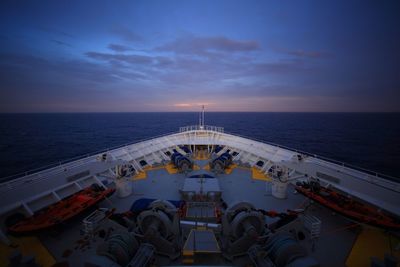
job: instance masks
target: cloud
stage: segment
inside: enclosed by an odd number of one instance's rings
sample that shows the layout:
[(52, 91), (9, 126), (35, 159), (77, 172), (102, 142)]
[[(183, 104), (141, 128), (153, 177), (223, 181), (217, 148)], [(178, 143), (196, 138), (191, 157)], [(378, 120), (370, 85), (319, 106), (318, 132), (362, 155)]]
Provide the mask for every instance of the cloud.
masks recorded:
[(270, 45), (270, 48), (274, 51), (278, 53), (284, 54), (292, 56), (299, 58), (311, 58), (309, 59), (325, 58), (330, 57), (332, 54), (330, 52), (318, 50), (314, 50), (296, 49), (289, 49), (285, 47), (273, 45)]
[(75, 38), (75, 36), (71, 34), (64, 31), (62, 31), (58, 29), (50, 27), (39, 27), (39, 31), (40, 29), (41, 31), (49, 33), (54, 34), (65, 37), (71, 38)]
[(119, 62), (131, 64), (149, 64), (153, 63), (153, 61), (152, 57), (142, 55), (132, 54), (126, 55), (128, 54), (111, 54), (107, 53), (91, 52), (86, 52), (85, 55), (93, 59), (105, 61), (112, 63), (115, 62)]
[[(168, 66), (170, 67), (175, 64), (175, 60), (171, 58), (163, 56), (151, 56), (135, 54), (108, 53), (103, 53), (91, 51), (85, 53), (86, 56), (94, 60), (107, 62), (115, 68), (124, 69), (130, 68), (133, 64), (135, 66), (135, 70), (139, 70), (147, 73), (153, 77), (152, 79), (155, 80), (157, 79), (157, 73), (165, 71), (165, 67)], [(139, 78), (139, 77), (143, 78), (146, 76), (141, 74), (136, 73), (135, 77)], [(172, 70), (177, 68), (171, 68), (167, 70)], [(127, 76), (131, 76), (131, 72)], [(126, 74), (122, 74), (122, 76), (126, 76)]]
[(201, 103), (176, 103), (172, 105), (172, 106), (180, 108), (188, 108), (195, 107), (210, 106), (215, 104), (216, 103), (207, 102), (203, 102)]
[(255, 62), (254, 64), (250, 64), (249, 68), (247, 72), (248, 75), (255, 75), (278, 74), (286, 74), (311, 70), (311, 66), (307, 65), (303, 60), (280, 60), (282, 61), (268, 62)]
[(295, 50), (291, 51), (287, 51), (287, 54), (299, 57), (308, 58), (318, 58), (325, 57), (329, 55), (329, 53), (318, 51), (312, 51), (298, 50)]
[(108, 45), (108, 48), (116, 52), (120, 52), (133, 51), (134, 49), (128, 46), (123, 45), (119, 44), (112, 44), (112, 43)]
[(28, 84), (33, 81), (44, 82), (65, 82), (60, 79), (62, 77), (69, 81), (99, 83), (111, 82), (117, 80), (115, 71), (109, 69), (86, 61), (74, 60), (48, 60), (40, 57), (20, 54), (0, 54), (0, 65), (3, 81), (3, 86), (5, 81), (10, 81), (9, 85), (15, 82), (14, 77), (27, 77), (27, 81), (18, 81), (18, 83), (24, 82)]
[[(306, 71), (313, 71), (313, 66), (301, 59), (286, 59), (270, 61), (260, 58), (258, 52), (261, 48), (257, 41), (246, 41), (229, 39), (225, 37), (198, 37), (191, 35), (178, 38), (176, 40), (157, 47), (154, 49), (153, 53), (173, 52), (175, 54), (163, 59), (169, 67), (157, 75), (161, 82), (172, 84), (176, 87), (180, 88), (197, 86), (207, 88), (213, 88), (217, 90), (218, 85), (226, 86), (225, 81), (229, 79), (260, 79), (266, 81), (273, 75), (276, 77), (289, 74), (300, 75)], [(161, 65), (158, 70), (162, 70)]]
[(113, 72), (106, 68), (84, 61), (49, 60), (35, 56), (16, 54), (0, 54), (0, 111), (43, 111), (44, 106), (51, 110), (59, 110), (62, 104), (77, 102), (89, 95), (94, 99), (102, 95), (103, 86), (107, 86), (111, 83), (115, 82), (120, 79), (115, 77)]
[(129, 42), (133, 42), (142, 41), (142, 38), (138, 35), (126, 27), (119, 26), (111, 29), (111, 33), (112, 33), (122, 39)]
[(271, 50), (277, 53), (293, 56), (297, 58), (308, 59), (306, 58), (311, 59), (328, 58), (332, 56), (332, 52), (324, 50), (317, 49), (319, 50), (314, 50), (298, 48), (289, 48), (279, 45), (274, 44), (270, 44), (269, 46)]
[(51, 40), (51, 41), (56, 44), (62, 46), (72, 47), (72, 45), (68, 43), (54, 39)]
[(294, 85), (292, 84), (285, 84), (280, 82), (275, 84), (263, 82), (259, 81), (260, 82), (252, 82), (247, 84), (238, 82), (231, 83), (226, 85), (222, 88), (219, 93), (222, 96), (228, 94), (232, 97), (238, 98), (245, 97), (283, 97), (287, 96), (294, 97), (303, 97), (318, 96), (320, 91), (314, 86), (299, 84)]
[[(225, 94), (231, 94), (236, 97), (244, 96), (248, 94), (254, 95), (281, 95), (285, 93), (296, 95), (292, 81), (306, 72), (314, 70), (310, 64), (302, 59), (285, 59), (273, 61), (267, 61), (258, 58), (257, 54), (249, 53), (233, 53), (225, 51), (256, 51), (261, 48), (252, 41), (240, 41), (223, 38), (186, 36), (182, 48), (171, 45), (180, 43), (181, 38), (149, 51), (145, 54), (129, 53), (104, 53), (91, 51), (84, 54), (91, 59), (108, 63), (117, 70), (116, 77), (131, 79), (147, 80), (164, 93), (173, 94), (184, 94), (190, 87), (195, 97), (204, 97), (210, 94), (221, 96)], [(168, 47), (175, 47), (179, 52), (173, 55), (167, 55), (163, 52), (170, 51)], [(187, 102), (178, 102), (178, 107), (186, 107)], [(116, 46), (117, 50), (125, 50), (130, 47), (121, 47)], [(195, 48), (188, 47), (193, 41)], [(136, 73), (131, 73), (133, 68)], [(113, 47), (111, 43), (108, 47)], [(242, 80), (247, 80), (242, 84)]]
[(175, 61), (170, 58), (167, 57), (157, 56), (153, 58), (157, 61), (157, 65), (162, 66), (169, 66), (175, 63)]
[(156, 48), (157, 51), (173, 52), (177, 54), (191, 54), (204, 55), (211, 54), (217, 52), (224, 52), (228, 53), (239, 52), (248, 52), (255, 51), (260, 49), (260, 45), (257, 41), (249, 40), (244, 41), (240, 40), (236, 40), (230, 39), (226, 37), (221, 36), (211, 37), (204, 37), (187, 36), (176, 39), (175, 41), (163, 45)]
[(174, 107), (180, 107), (184, 108), (189, 107), (193, 107), (193, 104), (185, 103), (176, 103), (178, 104), (173, 104)]

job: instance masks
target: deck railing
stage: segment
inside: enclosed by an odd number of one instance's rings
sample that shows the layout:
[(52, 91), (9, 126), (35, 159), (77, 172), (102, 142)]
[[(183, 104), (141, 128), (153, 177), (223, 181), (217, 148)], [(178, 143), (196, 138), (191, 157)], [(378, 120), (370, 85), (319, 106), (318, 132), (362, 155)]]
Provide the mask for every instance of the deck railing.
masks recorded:
[(268, 141), (246, 136), (241, 135), (236, 133), (226, 132), (223, 127), (207, 126), (203, 126), (204, 128), (198, 125), (191, 125), (193, 126), (180, 127), (180, 132), (195, 131), (203, 130), (219, 132), (224, 133), (235, 136), (244, 138), (263, 143), (274, 146), (280, 148), (288, 150), (311, 157), (322, 160), (355, 170), (363, 172), (367, 174), (393, 181), (398, 182), (400, 181), (400, 178), (384, 174), (347, 163), (327, 157), (289, 147), (278, 144)]
[(124, 147), (135, 144), (166, 136), (173, 134), (176, 134), (176, 131), (167, 133), (151, 137), (141, 139), (127, 143), (110, 147), (103, 149), (90, 153), (77, 156), (53, 163), (37, 168), (31, 169), (31, 170), (18, 173), (0, 178), (0, 184), (9, 181), (11, 181), (17, 178), (22, 178), (34, 174), (39, 174), (43, 171), (49, 171), (53, 169), (66, 167), (68, 163), (72, 163), (76, 161), (79, 163), (80, 160), (83, 160), (100, 154), (109, 152), (109, 151)]
[(259, 142), (274, 146), (280, 148), (296, 152), (300, 154), (307, 155), (307, 156), (326, 161), (329, 163), (333, 163), (338, 165), (366, 173), (367, 174), (393, 181), (398, 182), (400, 182), (400, 177), (396, 177), (384, 174), (347, 163), (327, 157), (323, 156), (297, 149), (274, 143), (269, 141), (263, 140), (256, 138), (245, 136), (239, 134), (227, 132), (224, 132), (227, 134), (248, 139)]
[(187, 126), (181, 127), (179, 128), (179, 132), (197, 131), (211, 131), (223, 133), (225, 128), (221, 127), (207, 125), (201, 126), (203, 125), (189, 125), (191, 126)]
[[(0, 177), (0, 184), (20, 178), (26, 177), (33, 174), (37, 174), (40, 175), (40, 173), (46, 171), (50, 171), (58, 168), (63, 170), (70, 163), (83, 160), (94, 156), (100, 154), (113, 150), (142, 142), (149, 141), (149, 140), (174, 134), (177, 132), (170, 132), (167, 133), (142, 139), (127, 143), (103, 149), (86, 154), (81, 155), (56, 162), (26, 171), (18, 173), (3, 177)], [(180, 127), (179, 132), (202, 130), (218, 132), (224, 132), (224, 128), (222, 127), (211, 126), (207, 125), (203, 126), (197, 125), (191, 125), (193, 126)], [(74, 166), (68, 166), (70, 168)]]
[[(366, 173), (373, 176), (397, 182), (399, 183), (400, 179), (393, 176), (387, 175), (363, 168), (346, 163), (337, 160), (292, 148), (273, 143), (268, 141), (241, 135), (234, 133), (225, 132), (223, 127), (219, 127), (207, 125), (203, 126), (197, 125), (190, 125), (192, 126), (179, 127), (179, 133), (195, 131), (205, 131), (221, 133), (225, 133), (230, 135), (244, 138), (263, 143), (292, 151), (318, 159), (319, 159), (345, 167)], [(5, 177), (0, 178), (0, 183), (11, 181), (17, 178), (22, 178), (32, 174), (36, 174), (40, 175), (43, 172), (51, 171), (57, 168), (63, 168), (67, 166), (75, 161), (79, 164), (82, 160), (87, 159), (96, 155), (127, 146), (147, 141), (153, 139), (167, 136), (172, 134), (176, 134), (176, 132), (172, 132), (146, 138), (104, 149), (88, 154), (83, 155), (68, 159), (45, 166)]]

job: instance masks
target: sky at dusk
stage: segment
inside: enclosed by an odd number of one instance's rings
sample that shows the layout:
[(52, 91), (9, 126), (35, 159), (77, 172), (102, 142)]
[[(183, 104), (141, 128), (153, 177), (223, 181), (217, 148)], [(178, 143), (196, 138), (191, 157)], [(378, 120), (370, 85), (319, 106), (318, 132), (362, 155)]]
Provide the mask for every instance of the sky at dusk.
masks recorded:
[(161, 1), (7, 1), (0, 2), (0, 112), (114, 112), (149, 111), (198, 111), (203, 103), (211, 111), (336, 112), (382, 112), (400, 111), (400, 1)]

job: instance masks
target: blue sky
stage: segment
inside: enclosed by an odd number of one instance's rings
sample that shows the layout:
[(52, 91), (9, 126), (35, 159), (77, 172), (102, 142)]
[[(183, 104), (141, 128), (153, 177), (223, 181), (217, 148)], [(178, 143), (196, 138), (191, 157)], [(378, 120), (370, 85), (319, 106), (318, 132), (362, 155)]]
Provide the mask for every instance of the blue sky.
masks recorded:
[(339, 112), (400, 111), (400, 4), (396, 1), (163, 1), (14, 1), (0, 2), (0, 112), (118, 112), (141, 111), (198, 111), (201, 104), (206, 104), (209, 111), (240, 111)]

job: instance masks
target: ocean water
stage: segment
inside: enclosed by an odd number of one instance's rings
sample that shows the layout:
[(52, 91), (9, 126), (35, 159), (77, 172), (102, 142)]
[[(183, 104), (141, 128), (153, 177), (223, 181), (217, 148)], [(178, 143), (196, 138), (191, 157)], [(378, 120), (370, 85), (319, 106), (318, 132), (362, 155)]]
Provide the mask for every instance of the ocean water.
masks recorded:
[[(101, 150), (167, 133), (176, 132), (180, 126), (197, 124), (199, 113), (83, 113), (81, 114), (0, 114), (0, 177), (4, 177), (38, 168), (74, 157), (93, 153)], [(208, 112), (205, 116), (206, 125), (224, 126), (226, 132), (234, 133), (252, 138), (274, 143), (326, 157), (371, 170), (396, 177), (400, 177), (400, 113), (216, 113)]]

